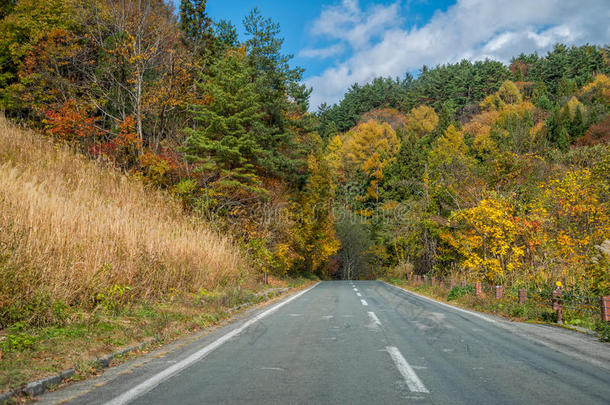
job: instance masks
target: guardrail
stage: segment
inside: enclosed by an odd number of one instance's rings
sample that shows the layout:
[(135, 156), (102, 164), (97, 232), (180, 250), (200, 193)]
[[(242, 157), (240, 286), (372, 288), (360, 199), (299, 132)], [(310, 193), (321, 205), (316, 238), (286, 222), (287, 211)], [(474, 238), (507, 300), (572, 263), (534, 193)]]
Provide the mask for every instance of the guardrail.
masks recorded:
[[(592, 297), (579, 295), (573, 292), (564, 290), (560, 288), (542, 291), (536, 291), (524, 289), (506, 288), (501, 285), (491, 285), (477, 281), (473, 285), (475, 296), (480, 296), (485, 295), (493, 297), (497, 300), (509, 300), (517, 302), (521, 305), (531, 302), (544, 307), (550, 307), (556, 314), (558, 323), (563, 323), (563, 313), (564, 309), (585, 314), (589, 316), (600, 316), (602, 322), (610, 322), (610, 296)], [(425, 275), (407, 274), (407, 281), (416, 284), (424, 284), (436, 286), (443, 288), (453, 289), (456, 286), (464, 287), (470, 284), (465, 280), (445, 279)]]

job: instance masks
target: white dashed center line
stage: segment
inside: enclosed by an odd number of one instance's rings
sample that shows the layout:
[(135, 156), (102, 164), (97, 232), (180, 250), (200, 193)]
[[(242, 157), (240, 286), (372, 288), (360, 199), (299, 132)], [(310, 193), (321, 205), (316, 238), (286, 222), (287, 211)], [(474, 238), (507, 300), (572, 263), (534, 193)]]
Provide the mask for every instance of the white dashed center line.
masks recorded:
[(381, 326), (381, 322), (380, 321), (374, 312), (367, 312), (373, 323), (378, 326)]
[(358, 297), (361, 297), (361, 294), (360, 293), (356, 293)]
[(412, 367), (408, 364), (406, 360), (402, 355), (400, 351), (395, 347), (389, 347), (389, 346), (385, 348), (390, 355), (396, 366), (398, 370), (403, 377), (407, 385), (411, 392), (426, 393), (430, 393), (416, 374)]
[(358, 291), (358, 289), (357, 288), (353, 288), (354, 291)]
[(368, 303), (363, 299), (361, 299), (361, 302), (363, 306), (368, 306)]

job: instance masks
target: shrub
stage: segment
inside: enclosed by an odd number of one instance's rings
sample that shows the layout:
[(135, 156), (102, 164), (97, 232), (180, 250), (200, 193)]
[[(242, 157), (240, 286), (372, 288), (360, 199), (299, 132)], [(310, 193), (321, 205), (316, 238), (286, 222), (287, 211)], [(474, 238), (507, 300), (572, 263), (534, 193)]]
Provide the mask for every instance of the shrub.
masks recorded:
[(473, 295), (475, 294), (475, 290), (473, 286), (471, 285), (467, 285), (463, 287), (461, 286), (454, 286), (450, 291), (448, 295), (447, 300), (450, 301), (461, 297), (467, 295)]

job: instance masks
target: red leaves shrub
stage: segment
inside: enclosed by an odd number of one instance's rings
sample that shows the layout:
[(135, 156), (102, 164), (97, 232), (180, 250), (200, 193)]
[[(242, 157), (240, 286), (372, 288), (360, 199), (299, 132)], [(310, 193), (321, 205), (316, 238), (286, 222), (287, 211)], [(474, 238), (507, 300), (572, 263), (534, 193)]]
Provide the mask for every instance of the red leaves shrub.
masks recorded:
[(610, 142), (610, 115), (603, 120), (597, 123), (590, 126), (585, 133), (576, 143), (579, 146), (591, 146), (597, 144)]
[(79, 108), (74, 99), (71, 99), (58, 107), (53, 109), (49, 109), (44, 112), (45, 118), (43, 121), (45, 128), (47, 134), (56, 138), (70, 141), (79, 140), (83, 140), (88, 137), (93, 137), (99, 133), (95, 126), (96, 117), (89, 117), (88, 113), (85, 108)]

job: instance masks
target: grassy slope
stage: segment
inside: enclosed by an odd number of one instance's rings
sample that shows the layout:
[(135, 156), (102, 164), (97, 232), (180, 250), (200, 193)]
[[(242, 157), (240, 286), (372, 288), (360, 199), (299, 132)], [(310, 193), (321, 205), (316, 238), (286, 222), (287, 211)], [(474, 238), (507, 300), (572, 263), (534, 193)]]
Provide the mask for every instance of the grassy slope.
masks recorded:
[[(147, 189), (140, 181), (130, 179), (109, 168), (104, 168), (39, 136), (13, 127), (3, 120), (0, 125), (0, 237), (5, 255), (10, 251), (3, 275), (10, 278), (11, 286), (4, 283), (0, 295), (0, 303), (18, 296), (26, 300), (43, 292), (70, 305), (87, 305), (96, 294), (105, 294), (114, 286), (130, 286), (129, 295), (138, 299), (159, 297), (171, 290), (187, 291), (202, 287), (213, 289), (220, 285), (233, 284), (248, 276), (244, 261), (231, 241), (212, 232), (202, 223), (184, 215), (180, 207), (161, 192)], [(11, 270), (11, 264), (21, 268)]]
[(235, 305), (262, 301), (254, 292), (262, 287), (231, 240), (213, 233), (206, 224), (185, 214), (169, 196), (83, 157), (36, 134), (15, 127), (0, 118), (0, 392), (26, 382), (76, 365), (79, 378), (94, 372), (91, 360), (152, 336), (169, 339), (200, 329), (227, 317)]

